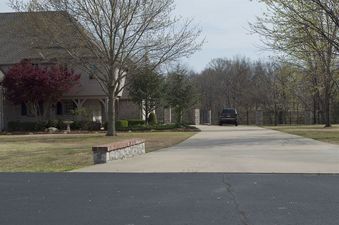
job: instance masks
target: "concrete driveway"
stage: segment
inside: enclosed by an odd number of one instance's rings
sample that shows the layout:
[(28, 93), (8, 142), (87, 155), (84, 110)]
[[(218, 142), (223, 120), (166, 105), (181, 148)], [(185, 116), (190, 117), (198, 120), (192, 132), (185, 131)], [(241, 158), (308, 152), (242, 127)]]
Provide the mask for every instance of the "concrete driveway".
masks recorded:
[(216, 172), (239, 173), (339, 173), (339, 146), (325, 143), (297, 136), (257, 127), (253, 127), (239, 126), (240, 127), (226, 126), (221, 127), (215, 126), (198, 126), (202, 131), (186, 141), (176, 146), (133, 158), (124, 160), (116, 161), (106, 164), (97, 165), (81, 169), (74, 172), (112, 172), (135, 173), (186, 172)]

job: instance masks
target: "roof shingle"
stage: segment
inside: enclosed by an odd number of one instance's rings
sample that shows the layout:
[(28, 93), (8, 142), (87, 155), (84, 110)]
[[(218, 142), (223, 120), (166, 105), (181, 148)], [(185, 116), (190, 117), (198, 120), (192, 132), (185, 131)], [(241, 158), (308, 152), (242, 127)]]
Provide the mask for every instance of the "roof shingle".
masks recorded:
[[(27, 59), (48, 61), (56, 58), (67, 57), (68, 55), (67, 51), (65, 51), (65, 45), (71, 48), (73, 46), (79, 48), (80, 39), (84, 39), (77, 25), (67, 12), (59, 11), (50, 11), (46, 12), (26, 12), (4, 13), (0, 13), (0, 65), (6, 65), (18, 63), (23, 59)], [(58, 27), (62, 25), (62, 29)]]

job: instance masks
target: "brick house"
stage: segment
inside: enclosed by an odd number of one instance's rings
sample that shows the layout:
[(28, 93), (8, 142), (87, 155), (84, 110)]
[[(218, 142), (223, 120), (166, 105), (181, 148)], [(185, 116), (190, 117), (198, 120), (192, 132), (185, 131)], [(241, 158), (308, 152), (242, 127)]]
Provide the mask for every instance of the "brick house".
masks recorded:
[[(85, 70), (78, 64), (72, 60), (64, 49), (57, 45), (57, 43), (51, 40), (48, 33), (39, 32), (28, 22), (31, 16), (40, 17), (48, 17), (60, 22), (65, 29), (60, 40), (72, 44), (76, 44), (71, 40), (79, 31), (79, 27), (66, 12), (21, 12), (19, 13), (0, 13), (0, 81), (11, 66), (18, 63), (23, 59), (30, 59), (34, 64), (45, 66), (61, 63), (73, 69), (76, 73), (81, 74), (80, 85), (74, 88), (69, 92), (64, 94), (63, 97), (50, 108), (48, 114), (48, 119), (63, 120), (72, 120), (77, 119), (73, 114), (74, 109), (81, 108), (86, 110), (88, 115), (86, 119), (89, 120), (98, 121), (102, 123), (106, 122), (107, 114), (107, 99), (98, 82), (92, 77), (96, 70), (96, 66), (94, 63), (92, 71)], [(15, 105), (3, 98), (3, 91), (0, 85), (0, 131), (6, 129), (7, 123), (11, 121), (19, 121), (24, 122), (35, 120), (27, 111), (24, 102), (20, 105)], [(127, 92), (122, 91), (117, 100), (117, 119), (137, 119), (141, 118), (141, 112), (140, 108), (129, 100)], [(83, 57), (90, 57), (87, 51), (83, 51)]]

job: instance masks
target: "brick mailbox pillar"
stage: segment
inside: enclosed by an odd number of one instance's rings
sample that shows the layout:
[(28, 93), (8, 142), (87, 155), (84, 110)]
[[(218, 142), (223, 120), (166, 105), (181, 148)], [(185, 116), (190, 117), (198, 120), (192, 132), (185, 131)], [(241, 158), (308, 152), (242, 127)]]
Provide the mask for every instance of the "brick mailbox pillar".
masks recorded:
[(200, 125), (200, 109), (195, 109), (194, 112), (194, 121), (195, 125)]

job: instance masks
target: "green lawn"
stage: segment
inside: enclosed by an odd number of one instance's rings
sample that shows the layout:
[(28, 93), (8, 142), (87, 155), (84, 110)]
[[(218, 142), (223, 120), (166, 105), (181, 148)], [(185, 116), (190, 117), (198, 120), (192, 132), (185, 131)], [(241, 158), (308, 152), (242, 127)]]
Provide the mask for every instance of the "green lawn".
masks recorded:
[(185, 140), (195, 134), (194, 132), (150, 132), (148, 133), (121, 133), (116, 137), (107, 137), (103, 134), (72, 134), (66, 135), (62, 134), (50, 135), (4, 135), (0, 136), (0, 172), (58, 172), (67, 171), (91, 165), (93, 164), (91, 147), (94, 145), (111, 143), (115, 141), (133, 138), (141, 138), (146, 140), (146, 151), (149, 152), (172, 146)]
[(297, 135), (321, 141), (335, 144), (339, 144), (339, 125), (333, 125), (332, 127), (328, 128), (324, 128), (324, 125), (312, 125), (310, 126), (281, 126), (273, 127), (275, 126), (269, 127), (265, 127), (267, 128), (280, 131), (283, 132)]

